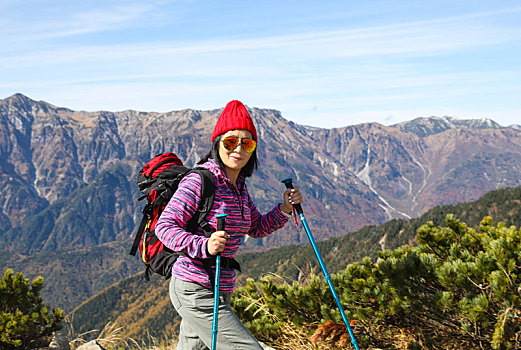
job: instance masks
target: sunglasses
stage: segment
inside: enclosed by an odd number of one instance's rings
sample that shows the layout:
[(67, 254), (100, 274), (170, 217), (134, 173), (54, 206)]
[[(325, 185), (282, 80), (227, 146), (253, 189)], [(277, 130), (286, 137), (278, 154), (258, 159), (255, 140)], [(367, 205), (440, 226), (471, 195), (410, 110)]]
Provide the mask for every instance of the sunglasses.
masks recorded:
[(248, 138), (241, 139), (235, 136), (228, 136), (221, 140), (225, 149), (229, 151), (230, 151), (234, 150), (241, 142), (241, 144), (243, 148), (247, 153), (251, 153), (255, 150), (256, 146), (256, 142), (252, 139)]

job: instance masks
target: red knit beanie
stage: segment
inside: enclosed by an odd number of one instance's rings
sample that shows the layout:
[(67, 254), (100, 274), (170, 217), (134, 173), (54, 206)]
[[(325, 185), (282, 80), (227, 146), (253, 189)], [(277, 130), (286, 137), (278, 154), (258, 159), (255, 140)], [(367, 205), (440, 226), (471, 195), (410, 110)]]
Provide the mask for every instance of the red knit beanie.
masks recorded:
[(231, 130), (242, 129), (251, 132), (253, 139), (257, 142), (257, 133), (253, 121), (245, 107), (239, 100), (233, 100), (227, 104), (219, 117), (211, 136), (212, 144), (216, 137)]

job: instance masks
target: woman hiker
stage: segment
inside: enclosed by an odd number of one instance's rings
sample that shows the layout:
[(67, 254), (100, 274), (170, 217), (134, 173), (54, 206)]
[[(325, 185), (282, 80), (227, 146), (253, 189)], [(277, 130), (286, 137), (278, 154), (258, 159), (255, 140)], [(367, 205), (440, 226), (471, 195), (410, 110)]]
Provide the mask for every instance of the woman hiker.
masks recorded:
[[(216, 231), (208, 238), (200, 227), (193, 233), (186, 231), (188, 221), (196, 210), (201, 199), (201, 177), (197, 174), (189, 174), (180, 182), (179, 187), (164, 210), (156, 226), (156, 234), (165, 246), (175, 251), (183, 251), (187, 256), (180, 256), (174, 264), (169, 289), (171, 301), (178, 313), (182, 318), (177, 350), (202, 349), (209, 349), (211, 343), (213, 314), (213, 288), (212, 280), (215, 275), (215, 267), (205, 268), (203, 261), (222, 252), (222, 259), (234, 258), (245, 235), (255, 238), (265, 237), (283, 226), (291, 216), (293, 205), (302, 203), (302, 197), (298, 188), (285, 190), (283, 194), (283, 202), (278, 204), (270, 211), (263, 215), (258, 211), (249, 194), (244, 178), (251, 176), (258, 163), (256, 145), (258, 140), (255, 126), (245, 107), (240, 101), (235, 100), (228, 103), (219, 117), (211, 136), (212, 146), (211, 151), (199, 162), (199, 166), (210, 170), (215, 180), (215, 197), (213, 205), (206, 219), (214, 231), (217, 225), (216, 214), (227, 213), (225, 231)], [(221, 297), (225, 301), (220, 303), (217, 342), (219, 349), (263, 349), (234, 313), (230, 306), (232, 292), (235, 288), (235, 273), (234, 268), (225, 264), (221, 268), (220, 289)]]

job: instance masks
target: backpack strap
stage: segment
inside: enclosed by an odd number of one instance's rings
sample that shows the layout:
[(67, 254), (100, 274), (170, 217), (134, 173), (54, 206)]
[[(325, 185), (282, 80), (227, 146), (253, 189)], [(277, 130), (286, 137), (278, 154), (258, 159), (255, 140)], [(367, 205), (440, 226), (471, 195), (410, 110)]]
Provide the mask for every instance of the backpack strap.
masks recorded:
[(130, 251), (130, 255), (134, 256), (136, 254), (139, 244), (141, 237), (146, 226), (146, 224), (148, 220), (148, 216), (144, 215), (142, 219), (139, 227), (135, 236), (135, 238)]
[[(214, 266), (216, 266), (216, 256), (212, 256), (205, 259), (200, 259), (206, 272), (208, 274), (212, 291), (215, 292), (214, 288), (215, 284), (215, 275), (212, 268)], [(225, 257), (221, 257), (221, 268), (234, 269), (240, 272), (242, 272), (239, 262), (233, 258)]]
[(188, 223), (187, 230), (190, 232), (194, 232), (199, 227), (204, 229), (206, 237), (209, 237), (213, 231), (206, 219), (206, 217), (210, 210), (213, 204), (215, 195), (215, 186), (213, 174), (207, 168), (196, 167), (189, 171), (189, 173), (196, 173), (200, 175), (202, 181), (201, 192), (201, 200), (197, 209)]
[(141, 221), (140, 225), (135, 236), (135, 238), (130, 251), (130, 255), (134, 256), (136, 254), (141, 237), (146, 227), (146, 225), (149, 219), (149, 214), (151, 211), (151, 207), (148, 203), (143, 209), (143, 217)]

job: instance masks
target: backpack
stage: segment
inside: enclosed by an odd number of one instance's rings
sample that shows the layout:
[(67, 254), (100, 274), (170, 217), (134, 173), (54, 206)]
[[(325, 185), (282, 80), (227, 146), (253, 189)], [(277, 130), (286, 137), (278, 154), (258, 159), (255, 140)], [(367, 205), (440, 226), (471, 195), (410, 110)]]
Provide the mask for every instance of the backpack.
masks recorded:
[[(153, 157), (140, 171), (137, 177), (137, 184), (140, 190), (144, 195), (137, 200), (148, 199), (142, 211), (143, 217), (136, 233), (134, 241), (130, 251), (130, 255), (136, 255), (138, 248), (142, 260), (146, 266), (145, 279), (149, 280), (152, 271), (169, 279), (172, 272), (172, 266), (180, 255), (187, 255), (182, 252), (175, 252), (164, 246), (155, 234), (155, 227), (160, 216), (172, 196), (177, 189), (181, 179), (190, 173), (197, 173), (202, 177), (201, 200), (198, 208), (188, 223), (188, 231), (193, 232), (199, 227), (203, 228), (207, 237), (211, 236), (212, 230), (205, 218), (213, 205), (215, 189), (213, 174), (206, 168), (196, 168), (190, 169), (184, 166), (179, 158), (174, 153), (169, 152)], [(209, 264), (205, 262), (205, 269)]]

